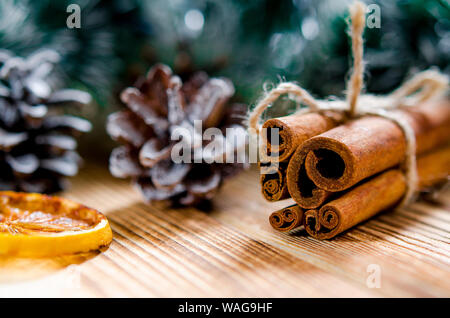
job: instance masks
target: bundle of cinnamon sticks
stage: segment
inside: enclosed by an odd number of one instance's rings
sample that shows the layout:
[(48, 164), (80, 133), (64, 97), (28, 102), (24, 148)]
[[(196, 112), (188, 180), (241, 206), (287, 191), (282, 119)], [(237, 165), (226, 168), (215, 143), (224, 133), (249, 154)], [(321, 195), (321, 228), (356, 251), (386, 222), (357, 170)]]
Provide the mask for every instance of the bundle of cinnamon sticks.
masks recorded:
[[(268, 129), (278, 129), (280, 138), (275, 146), (269, 137), (265, 142), (267, 151), (279, 161), (278, 171), (261, 175), (261, 184), (264, 197), (271, 202), (291, 198), (297, 203), (271, 214), (269, 219), (272, 226), (279, 231), (290, 231), (303, 226), (308, 234), (319, 239), (329, 239), (383, 211), (396, 206), (404, 197), (408, 186), (402, 166), (405, 159), (407, 145), (404, 133), (396, 123), (386, 118), (375, 116), (366, 116), (348, 121), (344, 119), (345, 113), (336, 111), (327, 111), (318, 113), (298, 114), (268, 120), (262, 127)], [(450, 99), (446, 99), (411, 107), (400, 107), (393, 111), (404, 118), (414, 131), (416, 143), (417, 173), (417, 189), (424, 189), (446, 181), (450, 173)]]

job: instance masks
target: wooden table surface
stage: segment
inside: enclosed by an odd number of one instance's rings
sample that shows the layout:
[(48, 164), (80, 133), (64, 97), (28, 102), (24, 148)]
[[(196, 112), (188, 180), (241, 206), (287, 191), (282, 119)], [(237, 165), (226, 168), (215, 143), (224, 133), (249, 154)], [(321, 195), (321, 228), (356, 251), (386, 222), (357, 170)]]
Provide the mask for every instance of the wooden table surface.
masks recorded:
[[(104, 166), (90, 164), (72, 181), (72, 187), (64, 196), (100, 210), (109, 218), (114, 234), (114, 239), (109, 249), (102, 253), (40, 260), (14, 259), (0, 259), (0, 296), (110, 296), (229, 297), (351, 297), (450, 296), (450, 191), (445, 191), (434, 204), (419, 202), (410, 207), (381, 215), (330, 241), (318, 241), (307, 236), (302, 232), (292, 235), (275, 232), (268, 223), (268, 215), (275, 209), (288, 205), (290, 201), (266, 203), (259, 192), (258, 173), (255, 169), (244, 172), (223, 187), (211, 212), (203, 212), (192, 208), (171, 210), (142, 203), (140, 196), (127, 181), (112, 178)], [(373, 283), (379, 278), (379, 288)]]

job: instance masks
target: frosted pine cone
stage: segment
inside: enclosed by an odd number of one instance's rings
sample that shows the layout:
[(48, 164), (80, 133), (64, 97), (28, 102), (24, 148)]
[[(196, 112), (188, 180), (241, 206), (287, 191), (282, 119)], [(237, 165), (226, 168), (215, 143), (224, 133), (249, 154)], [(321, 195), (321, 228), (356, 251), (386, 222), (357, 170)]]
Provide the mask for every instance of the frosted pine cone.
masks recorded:
[[(146, 77), (138, 82), (136, 86), (125, 89), (121, 95), (121, 99), (126, 105), (128, 109), (109, 115), (107, 130), (109, 135), (123, 145), (113, 150), (110, 159), (110, 170), (113, 175), (120, 178), (131, 178), (140, 190), (147, 201), (163, 201), (178, 205), (196, 205), (212, 198), (219, 188), (225, 178), (233, 175), (244, 167), (242, 163), (218, 163), (217, 158), (224, 158), (226, 154), (224, 149), (212, 152), (201, 150), (212, 141), (201, 141), (203, 131), (208, 128), (216, 127), (224, 133), (226, 128), (232, 128), (236, 138), (233, 149), (225, 149), (235, 157), (238, 149), (246, 146), (246, 132), (241, 122), (245, 112), (245, 106), (239, 104), (227, 105), (228, 100), (234, 95), (234, 86), (229, 80), (220, 78), (210, 78), (203, 72), (195, 74), (190, 80), (183, 84), (180, 78), (174, 75), (169, 67), (164, 65), (157, 65), (150, 69)], [(188, 148), (189, 153), (179, 152), (196, 161), (179, 163), (172, 156), (175, 147), (180, 147), (179, 140), (171, 140), (171, 134), (178, 131), (187, 132), (200, 138), (200, 145)], [(194, 124), (195, 120), (201, 120), (202, 132)], [(226, 138), (218, 139), (217, 144), (224, 143)]]
[(50, 76), (55, 63), (59, 61), (59, 55), (51, 50), (45, 50), (33, 54), (25, 59), (17, 57), (6, 51), (0, 51), (0, 189), (33, 192), (50, 193), (64, 189), (64, 177), (76, 175), (81, 160), (76, 151), (77, 143), (74, 137), (80, 133), (90, 131), (91, 125), (88, 121), (74, 116), (64, 115), (61, 108), (69, 103), (86, 104), (91, 100), (90, 95), (81, 91), (69, 89), (53, 91), (54, 77)]

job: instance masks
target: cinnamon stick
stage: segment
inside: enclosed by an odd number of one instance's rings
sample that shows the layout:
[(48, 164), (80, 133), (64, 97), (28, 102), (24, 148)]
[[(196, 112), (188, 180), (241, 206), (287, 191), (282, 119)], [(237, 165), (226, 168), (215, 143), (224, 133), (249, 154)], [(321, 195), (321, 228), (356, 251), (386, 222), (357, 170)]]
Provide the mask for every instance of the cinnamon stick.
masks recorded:
[[(262, 193), (265, 199), (272, 202), (286, 199), (290, 198), (287, 185), (286, 175), (287, 163), (279, 163), (278, 169), (274, 170), (268, 168), (265, 174), (261, 174), (260, 180), (261, 184)], [(260, 163), (260, 167), (264, 168), (265, 165), (270, 165), (267, 163)]]
[[(406, 142), (403, 132), (393, 121), (378, 116), (369, 116), (352, 121), (323, 133), (304, 142), (301, 147), (306, 147), (310, 150), (304, 161), (307, 174), (317, 187), (329, 191), (337, 192), (347, 189), (366, 178), (401, 163), (405, 159)], [(438, 103), (421, 105), (416, 107), (394, 111), (405, 118), (412, 125), (416, 138), (416, 153), (421, 154), (448, 141), (450, 137), (450, 100), (445, 100)], [(297, 160), (301, 154), (298, 150), (291, 160)]]
[(287, 232), (296, 228), (302, 225), (303, 219), (304, 210), (298, 206), (299, 205), (294, 204), (274, 212), (269, 216), (269, 221), (272, 227), (278, 231)]
[[(339, 198), (332, 201), (326, 204), (319, 210), (309, 210), (304, 213), (304, 225), (307, 232), (312, 236), (319, 239), (329, 239), (380, 212), (397, 204), (406, 192), (407, 186), (404, 175), (400, 169), (391, 169), (376, 176), (350, 190)], [(418, 187), (423, 188), (447, 179), (450, 172), (450, 145), (438, 150), (430, 152), (418, 158), (417, 162), (418, 176), (419, 178)]]
[[(296, 114), (267, 120), (262, 127), (267, 129), (267, 136), (264, 138), (267, 145), (267, 151), (273, 158), (277, 158), (279, 162), (287, 161), (299, 145), (308, 139), (335, 127), (343, 120), (343, 115), (341, 112), (331, 111), (326, 111), (322, 113), (318, 113)], [(279, 135), (279, 141), (272, 143), (271, 136), (271, 129), (278, 129)]]

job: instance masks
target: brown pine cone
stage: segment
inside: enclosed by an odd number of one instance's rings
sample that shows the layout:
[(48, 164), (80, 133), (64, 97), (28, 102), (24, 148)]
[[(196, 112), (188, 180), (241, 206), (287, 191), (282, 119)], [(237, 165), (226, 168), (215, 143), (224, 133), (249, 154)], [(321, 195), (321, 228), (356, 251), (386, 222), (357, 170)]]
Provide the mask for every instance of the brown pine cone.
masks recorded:
[[(196, 73), (190, 80), (183, 84), (180, 78), (174, 75), (169, 67), (164, 65), (157, 65), (150, 69), (146, 77), (138, 81), (135, 87), (129, 87), (122, 92), (121, 99), (126, 105), (128, 109), (111, 114), (108, 119), (107, 130), (110, 136), (124, 145), (113, 150), (110, 159), (110, 171), (115, 177), (124, 178), (131, 177), (147, 201), (162, 201), (184, 206), (197, 205), (212, 198), (219, 188), (225, 178), (232, 176), (244, 167), (242, 163), (218, 163), (217, 158), (224, 158), (226, 154), (224, 149), (208, 152), (205, 147), (212, 141), (201, 141), (202, 132), (208, 128), (217, 127), (225, 134), (225, 129), (233, 127), (237, 142), (230, 152), (235, 159), (238, 147), (246, 147), (246, 133), (242, 121), (247, 107), (240, 104), (227, 105), (228, 100), (234, 95), (234, 86), (228, 79), (218, 78), (210, 78), (203, 72)], [(177, 153), (197, 159), (191, 162), (187, 160), (181, 163), (171, 157), (174, 148), (183, 145), (178, 139), (171, 141), (171, 134), (179, 132), (182, 127), (182, 132), (187, 132), (200, 137), (202, 147), (189, 147), (185, 154), (183, 151)], [(203, 131), (196, 131), (194, 120), (201, 120)]]
[(75, 175), (81, 162), (79, 155), (75, 152), (77, 143), (74, 137), (80, 133), (89, 131), (92, 127), (89, 122), (80, 118), (62, 114), (62, 106), (68, 103), (86, 104), (91, 100), (90, 95), (81, 91), (68, 89), (53, 91), (52, 86), (54, 79), (50, 75), (55, 63), (59, 61), (59, 55), (51, 49), (35, 53), (24, 59), (17, 57), (6, 51), (0, 51), (0, 189), (31, 192), (50, 193), (63, 189), (65, 184), (63, 177)]

